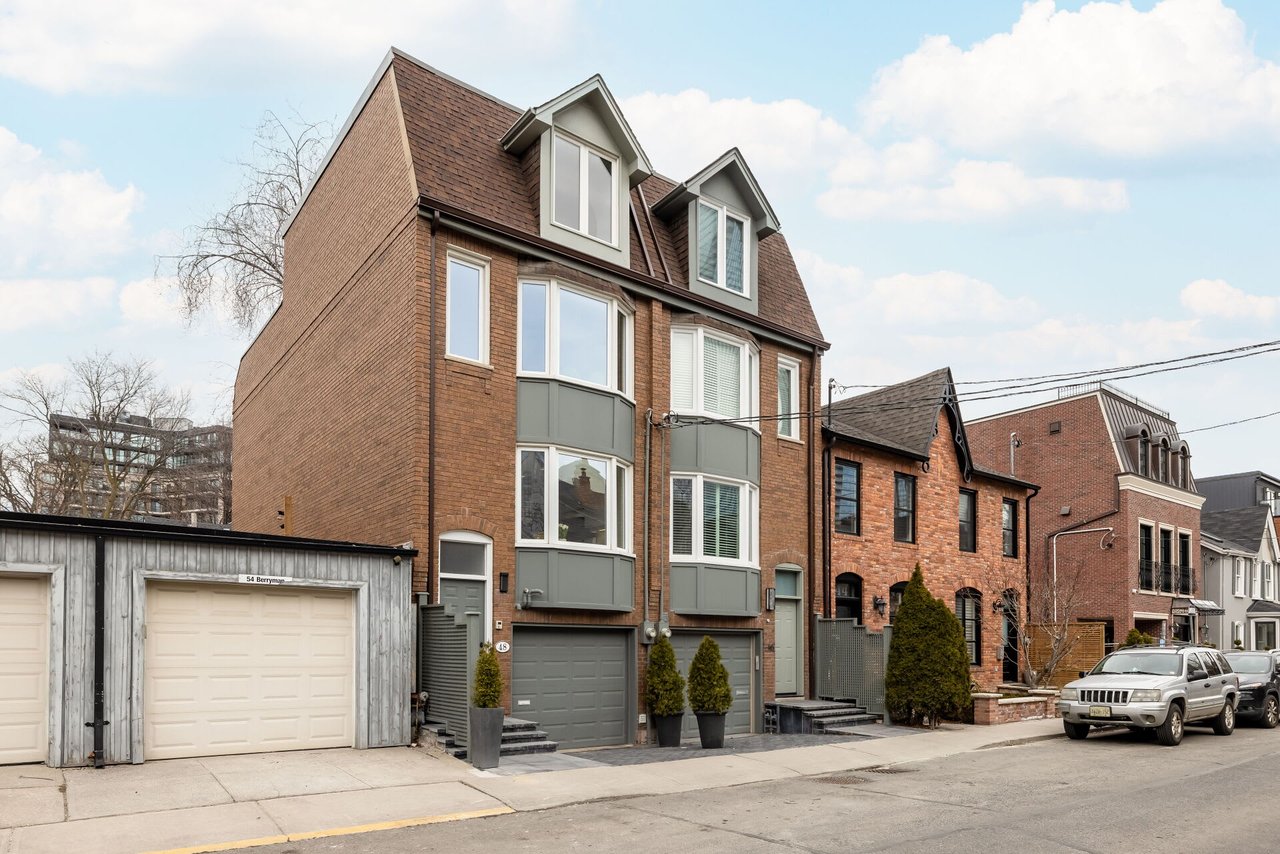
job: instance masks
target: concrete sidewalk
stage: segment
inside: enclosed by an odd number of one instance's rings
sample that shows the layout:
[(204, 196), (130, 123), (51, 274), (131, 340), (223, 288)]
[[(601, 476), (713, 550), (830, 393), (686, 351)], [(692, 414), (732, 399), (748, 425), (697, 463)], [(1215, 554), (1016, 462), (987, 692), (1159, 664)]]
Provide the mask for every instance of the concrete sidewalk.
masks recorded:
[(0, 768), (0, 854), (35, 854), (73, 850), (113, 852), (224, 850), (555, 807), (605, 798), (665, 794), (935, 759), (969, 751), (1062, 736), (1061, 721), (1050, 719), (987, 727), (953, 726), (904, 738), (852, 739), (846, 742), (619, 766), (598, 765), (510, 776), (478, 771), (459, 761), (420, 749), (334, 750), (166, 761), (96, 770), (16, 766)]

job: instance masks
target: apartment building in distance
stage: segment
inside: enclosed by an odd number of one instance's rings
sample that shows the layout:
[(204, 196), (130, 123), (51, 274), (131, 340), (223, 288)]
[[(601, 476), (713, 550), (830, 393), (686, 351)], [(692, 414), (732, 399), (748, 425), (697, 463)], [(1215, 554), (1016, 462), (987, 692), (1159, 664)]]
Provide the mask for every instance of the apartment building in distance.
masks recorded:
[[(824, 340), (773, 208), (741, 154), (733, 149), (681, 180), (659, 175), (602, 79), (594, 76), (530, 109), (515, 107), (393, 49), (379, 67), (286, 230), (284, 301), (242, 358), (235, 393), (236, 527), (271, 532), (287, 503), (293, 535), (413, 545), (419, 552), (412, 589), (419, 601), (458, 616), (475, 614), (499, 652), (511, 715), (534, 721), (563, 747), (626, 744), (644, 736), (642, 686), (648, 643), (668, 631), (684, 668), (704, 634), (718, 639), (735, 690), (728, 731), (760, 731), (764, 701), (780, 694), (804, 694), (808, 676), (804, 627), (814, 589), (819, 435), (814, 418)], [(427, 700), (427, 718), (456, 727), (460, 713), (439, 689)], [(427, 669), (451, 663), (441, 646), (421, 651)], [(771, 601), (791, 618), (775, 621)]]
[(1220, 607), (1215, 603), (1191, 604), (1200, 597), (1200, 510), (1204, 502), (1191, 472), (1191, 450), (1169, 412), (1102, 382), (1063, 389), (1056, 400), (968, 421), (968, 433), (976, 457), (990, 467), (1008, 472), (1012, 449), (1013, 471), (1042, 488), (1031, 504), (1030, 584), (1055, 592), (1077, 620), (1104, 623), (1106, 643), (1118, 643), (1134, 628), (1168, 641), (1199, 639), (1201, 620)]

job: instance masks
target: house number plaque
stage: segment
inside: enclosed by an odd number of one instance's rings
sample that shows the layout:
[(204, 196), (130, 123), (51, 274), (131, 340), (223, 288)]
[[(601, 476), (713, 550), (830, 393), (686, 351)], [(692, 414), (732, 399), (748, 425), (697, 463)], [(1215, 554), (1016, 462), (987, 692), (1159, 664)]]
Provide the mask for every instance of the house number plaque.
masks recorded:
[(510, 651), (511, 647), (510, 643), (506, 641), (499, 641), (495, 644), (495, 648), (498, 653), (506, 653)]

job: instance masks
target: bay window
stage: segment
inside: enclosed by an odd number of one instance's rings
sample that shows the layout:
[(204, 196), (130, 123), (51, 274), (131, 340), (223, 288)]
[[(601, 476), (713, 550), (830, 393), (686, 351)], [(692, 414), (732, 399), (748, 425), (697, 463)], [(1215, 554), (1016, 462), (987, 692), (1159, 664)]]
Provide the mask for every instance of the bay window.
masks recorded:
[(615, 458), (548, 446), (521, 448), (518, 453), (517, 517), (519, 523), (518, 540), (521, 544), (539, 544), (621, 550), (629, 548), (631, 514), (630, 467)]
[(758, 508), (758, 490), (751, 484), (715, 479), (701, 475), (673, 475), (671, 482), (671, 550), (673, 559), (704, 560), (715, 562), (755, 563), (757, 550), (756, 523)]
[(699, 280), (743, 296), (748, 295), (749, 270), (748, 265), (748, 241), (749, 219), (730, 212), (725, 206), (701, 199), (696, 205), (697, 275)]
[(553, 219), (556, 224), (612, 245), (616, 243), (617, 219), (617, 161), (612, 157), (556, 133), (554, 140), (554, 155), (552, 167), (554, 172)]
[(571, 288), (554, 281), (522, 281), (520, 285), (519, 308), (519, 372), (524, 375), (545, 375), (610, 389), (626, 395), (630, 395), (632, 332), (631, 317), (615, 300)]
[(745, 342), (697, 328), (683, 329), (672, 329), (671, 350), (671, 406), (678, 413), (730, 419), (754, 417), (758, 413), (757, 396), (757, 370), (758, 354), (755, 347)]

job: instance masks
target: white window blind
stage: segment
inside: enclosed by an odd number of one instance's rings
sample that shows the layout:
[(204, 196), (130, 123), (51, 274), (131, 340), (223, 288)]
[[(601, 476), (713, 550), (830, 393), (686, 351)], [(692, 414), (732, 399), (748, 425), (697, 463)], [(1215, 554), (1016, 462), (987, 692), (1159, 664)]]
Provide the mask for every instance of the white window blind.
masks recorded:
[(691, 331), (674, 331), (672, 335), (671, 362), (672, 390), (672, 408), (678, 412), (689, 412), (695, 409), (694, 369), (695, 365), (695, 344), (696, 334)]
[(741, 415), (741, 362), (742, 352), (741, 347), (704, 335), (704, 400), (706, 409), (712, 414), (735, 419)]
[(692, 513), (693, 491), (693, 480), (689, 478), (673, 478), (672, 483), (672, 553), (678, 555), (693, 555), (693, 518)]
[(708, 481), (703, 484), (703, 551), (705, 556), (738, 559), (740, 555), (740, 487)]

